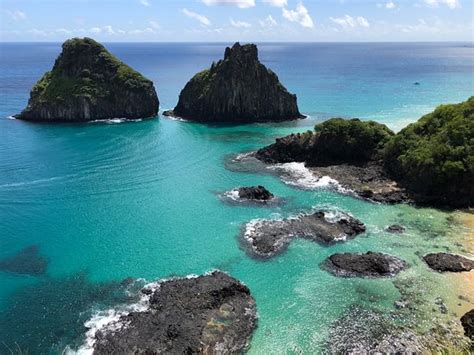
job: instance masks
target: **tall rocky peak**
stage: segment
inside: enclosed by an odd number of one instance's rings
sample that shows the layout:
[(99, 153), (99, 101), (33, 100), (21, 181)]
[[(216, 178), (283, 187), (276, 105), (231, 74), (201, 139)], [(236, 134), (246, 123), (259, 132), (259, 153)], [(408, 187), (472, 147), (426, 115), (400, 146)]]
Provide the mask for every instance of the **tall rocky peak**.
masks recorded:
[(231, 47), (226, 47), (224, 56), (224, 60), (244, 62), (253, 62), (258, 61), (258, 50), (256, 44), (247, 44), (242, 46), (238, 41)]
[(252, 44), (241, 45), (236, 43), (231, 47), (226, 47), (224, 55), (224, 59), (212, 64), (210, 68), (197, 74), (189, 81), (181, 92), (178, 103), (174, 110), (165, 112), (165, 115), (176, 116), (191, 120), (206, 122), (236, 122), (240, 123), (253, 122), (294, 120), (293, 119), (303, 118), (298, 109), (296, 95), (291, 94), (279, 81), (278, 76), (258, 61), (258, 50), (256, 45)]
[(16, 117), (21, 119), (39, 121), (65, 121), (70, 122), (117, 118), (136, 119), (157, 116), (159, 105), (158, 97), (152, 82), (113, 56), (104, 46), (90, 38), (75, 38), (66, 41), (63, 45), (61, 54), (57, 58), (51, 71), (44, 74), (32, 89), (27, 108)]

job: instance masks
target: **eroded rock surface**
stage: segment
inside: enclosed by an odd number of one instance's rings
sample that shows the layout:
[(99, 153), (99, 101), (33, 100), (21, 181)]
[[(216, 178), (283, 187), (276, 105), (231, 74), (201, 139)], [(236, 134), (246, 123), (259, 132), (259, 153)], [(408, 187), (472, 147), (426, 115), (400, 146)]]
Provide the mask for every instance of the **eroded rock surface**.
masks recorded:
[(329, 257), (323, 262), (322, 267), (336, 276), (347, 277), (368, 277), (372, 278), (387, 277), (393, 276), (407, 267), (406, 262), (396, 257), (382, 253), (370, 252), (370, 251), (364, 254), (360, 253), (340, 253), (334, 254)]
[(256, 306), (248, 288), (235, 279), (222, 272), (216, 272), (198, 277), (171, 280), (162, 282), (154, 290), (146, 289), (142, 290), (149, 296), (149, 306), (147, 310), (128, 313), (95, 334), (94, 354), (162, 354), (204, 353), (208, 354), (225, 353), (242, 353), (247, 347), (256, 323)]
[(474, 260), (469, 259), (465, 257), (458, 255), (446, 253), (432, 253), (424, 256), (423, 255), (423, 259), (428, 265), (431, 269), (441, 272), (466, 272), (474, 269)]
[(362, 222), (348, 215), (344, 215), (337, 218), (329, 218), (326, 212), (320, 211), (310, 214), (304, 214), (297, 217), (280, 220), (257, 220), (250, 222), (245, 226), (245, 230), (243, 236), (243, 242), (252, 256), (264, 258), (270, 258), (284, 251), (287, 247), (291, 240), (298, 237), (308, 239), (323, 244), (328, 244), (352, 238), (361, 233), (365, 232), (365, 227)]
[(474, 343), (474, 309), (472, 309), (461, 317), (461, 323), (464, 329), (465, 333), (465, 335), (471, 339)]

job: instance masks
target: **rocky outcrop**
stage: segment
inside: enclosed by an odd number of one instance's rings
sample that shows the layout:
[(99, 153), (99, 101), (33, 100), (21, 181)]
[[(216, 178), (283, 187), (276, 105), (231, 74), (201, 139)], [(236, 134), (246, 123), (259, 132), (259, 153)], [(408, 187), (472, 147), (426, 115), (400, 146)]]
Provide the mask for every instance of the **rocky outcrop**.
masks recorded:
[(79, 122), (115, 118), (134, 119), (154, 117), (158, 114), (159, 102), (152, 82), (113, 56), (100, 44), (89, 38), (80, 39), (75, 38), (66, 41), (62, 47), (62, 52), (56, 60), (52, 70), (48, 72), (36, 83), (31, 92), (27, 108), (15, 117), (26, 120), (48, 122)]
[(47, 259), (39, 254), (39, 250), (38, 246), (35, 245), (24, 248), (15, 255), (0, 260), (0, 271), (10, 272), (20, 274), (26, 274), (36, 276), (43, 275), (46, 271), (48, 263)]
[(296, 96), (288, 92), (279, 81), (277, 75), (260, 63), (258, 57), (258, 51), (256, 45), (252, 44), (242, 45), (235, 43), (231, 48), (227, 47), (225, 51), (224, 59), (212, 64), (210, 68), (197, 74), (189, 81), (181, 92), (177, 106), (173, 110), (165, 112), (165, 115), (176, 116), (186, 119), (204, 122), (240, 122), (238, 123), (292, 120), (304, 117), (298, 111)]
[[(474, 309), (472, 309), (461, 317), (461, 323), (464, 329), (465, 335), (471, 339), (474, 343)], [(473, 346), (474, 348), (474, 344), (473, 342)]]
[(247, 347), (256, 323), (256, 305), (247, 287), (226, 274), (217, 271), (210, 274), (193, 278), (175, 279), (162, 282), (154, 289), (146, 288), (141, 291), (148, 296), (149, 308), (143, 311), (136, 311), (128, 313), (95, 334), (94, 345), (94, 354), (159, 354), (163, 353), (184, 354), (204, 353), (208, 354), (223, 353), (243, 353)]
[(323, 262), (322, 267), (336, 276), (345, 277), (365, 277), (376, 278), (393, 276), (406, 268), (407, 265), (405, 261), (387, 254), (372, 252), (370, 251), (364, 254), (360, 253), (340, 253), (334, 254), (329, 257)]
[(260, 186), (244, 187), (238, 188), (238, 194), (240, 199), (243, 199), (259, 201), (266, 201), (271, 200), (275, 196), (263, 186), (259, 185)]
[(311, 214), (304, 214), (294, 218), (279, 220), (256, 220), (246, 224), (243, 236), (242, 241), (251, 256), (259, 258), (270, 258), (284, 251), (292, 240), (299, 237), (317, 242), (325, 245), (341, 241), (352, 238), (361, 233), (365, 232), (365, 227), (363, 223), (347, 214), (336, 218), (329, 218), (328, 214), (322, 211), (319, 211)]
[(469, 271), (474, 269), (474, 260), (469, 259), (465, 257), (458, 255), (446, 253), (432, 253), (424, 256), (423, 255), (423, 259), (428, 265), (431, 269), (441, 272), (464, 272)]

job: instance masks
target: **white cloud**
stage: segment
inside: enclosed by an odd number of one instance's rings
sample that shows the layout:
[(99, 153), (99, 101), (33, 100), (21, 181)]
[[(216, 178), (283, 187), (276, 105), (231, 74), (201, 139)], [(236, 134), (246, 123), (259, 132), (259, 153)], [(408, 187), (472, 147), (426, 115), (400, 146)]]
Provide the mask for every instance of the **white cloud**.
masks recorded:
[(279, 7), (283, 7), (288, 5), (287, 0), (263, 0), (263, 3), (265, 3), (272, 6)]
[(160, 26), (158, 22), (153, 20), (150, 20), (149, 23), (150, 27), (154, 29), (159, 29), (160, 27)]
[(90, 32), (94, 34), (98, 34), (102, 32), (102, 29), (98, 27), (94, 27), (90, 29)]
[(197, 13), (190, 11), (185, 8), (183, 9), (182, 10), (183, 14), (190, 18), (194, 19), (198, 21), (203, 25), (205, 26), (209, 26), (211, 24), (210, 20), (206, 17)]
[(72, 31), (64, 28), (59, 28), (55, 30), (56, 33), (66, 35), (71, 35), (72, 33)]
[(349, 15), (345, 15), (345, 16), (340, 18), (336, 18), (330, 17), (330, 20), (335, 23), (345, 28), (351, 28), (362, 27), (366, 28), (370, 27), (370, 24), (367, 19), (361, 16), (357, 17), (353, 17)]
[(135, 29), (128, 32), (128, 34), (133, 35), (147, 34), (151, 34), (156, 33), (154, 29), (150, 27), (148, 27), (144, 29)]
[(303, 4), (304, 3), (299, 3), (296, 8), (295, 10), (289, 10), (285, 8), (282, 10), (284, 18), (291, 22), (296, 22), (300, 24), (301, 26), (309, 28), (315, 27), (312, 19), (307, 9)]
[(396, 4), (392, 1), (388, 2), (385, 5), (386, 8), (388, 9), (392, 9), (396, 8)]
[(47, 36), (47, 32), (43, 30), (35, 29), (30, 29), (32, 30), (28, 30), (27, 33), (28, 33), (35, 36)]
[(247, 8), (254, 7), (255, 5), (255, 0), (201, 0), (201, 2), (208, 6), (217, 5), (227, 5), (236, 6), (240, 8)]
[(232, 19), (230, 19), (230, 22), (233, 27), (240, 28), (250, 28), (251, 26), (251, 24), (243, 21), (235, 21)]
[(450, 9), (454, 9), (460, 6), (459, 0), (424, 0), (424, 2), (428, 5), (433, 7), (437, 7), (442, 4), (443, 4), (449, 7)]
[(143, 6), (150, 7), (151, 5), (150, 1), (148, 0), (140, 0), (140, 2)]
[(17, 21), (21, 20), (25, 20), (27, 17), (25, 12), (18, 10), (12, 10), (14, 11), (7, 10), (7, 13), (13, 20)]
[(277, 23), (275, 19), (270, 15), (268, 15), (265, 19), (261, 20), (259, 20), (259, 23), (261, 27), (270, 27), (277, 26)]

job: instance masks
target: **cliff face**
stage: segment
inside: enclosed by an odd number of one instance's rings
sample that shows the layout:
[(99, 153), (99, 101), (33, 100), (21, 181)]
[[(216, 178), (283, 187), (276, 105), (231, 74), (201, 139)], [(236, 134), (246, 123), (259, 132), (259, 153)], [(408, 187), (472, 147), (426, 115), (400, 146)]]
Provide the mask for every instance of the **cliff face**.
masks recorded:
[(213, 63), (210, 69), (198, 73), (188, 82), (180, 94), (179, 101), (175, 109), (164, 114), (176, 116), (192, 120), (206, 122), (251, 122), (292, 120), (305, 117), (299, 113), (297, 105), (296, 95), (290, 94), (279, 81), (278, 76), (259, 62), (257, 48), (254, 44), (241, 45), (237, 43), (230, 48), (226, 47), (224, 59), (215, 64)]
[(73, 122), (115, 118), (123, 118), (132, 119), (152, 117), (157, 115), (159, 106), (158, 98), (152, 82), (113, 56), (100, 44), (89, 38), (80, 39), (76, 38), (65, 42), (62, 47), (62, 52), (56, 60), (53, 69), (45, 74), (32, 89), (27, 107), (17, 118), (36, 121), (60, 121)]

